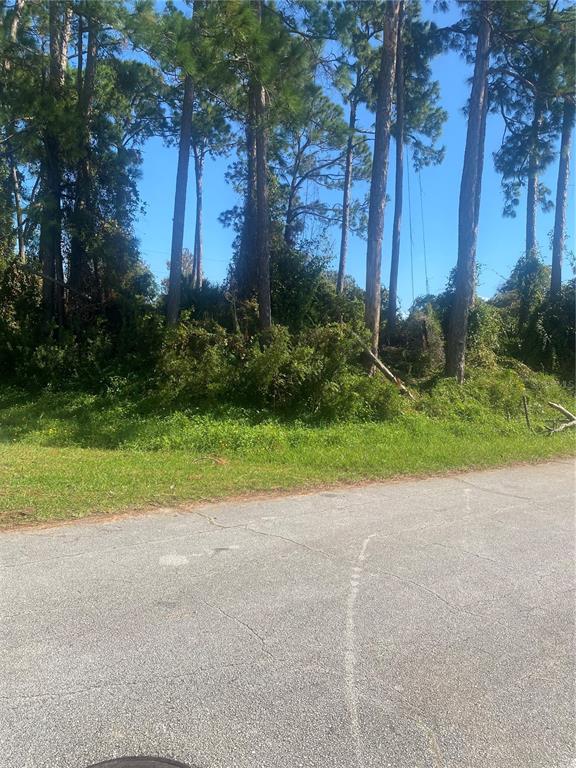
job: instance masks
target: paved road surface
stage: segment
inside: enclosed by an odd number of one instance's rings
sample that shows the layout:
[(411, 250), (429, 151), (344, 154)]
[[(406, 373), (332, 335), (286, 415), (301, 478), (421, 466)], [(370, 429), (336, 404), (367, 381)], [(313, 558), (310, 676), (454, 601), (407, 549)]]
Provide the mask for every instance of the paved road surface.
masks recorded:
[(168, 510), (152, 515), (0, 535), (0, 767), (5, 768), (83, 768), (93, 762), (129, 754), (159, 754), (204, 768), (556, 768), (571, 766), (574, 755), (574, 479), (571, 461), (417, 481), (407, 481), (269, 500), (208, 506), (189, 512)]

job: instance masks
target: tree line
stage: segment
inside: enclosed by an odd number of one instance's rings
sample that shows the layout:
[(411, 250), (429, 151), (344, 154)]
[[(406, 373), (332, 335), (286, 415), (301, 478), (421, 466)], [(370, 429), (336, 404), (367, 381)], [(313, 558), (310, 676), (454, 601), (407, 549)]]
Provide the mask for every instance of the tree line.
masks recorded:
[[(227, 178), (239, 195), (239, 204), (221, 215), (222, 224), (235, 228), (234, 252), (223, 291), (237, 327), (243, 310), (253, 307), (263, 345), (284, 300), (282, 270), (291, 272), (291, 279), (318, 257), (327, 228), (339, 227), (340, 239), (334, 280), (336, 296), (346, 299), (348, 240), (352, 230), (366, 237), (366, 285), (360, 293), (372, 356), (394, 341), (400, 316), (397, 296), (406, 148), (415, 169), (443, 161), (441, 86), (431, 75), (433, 58), (452, 48), (474, 68), (466, 110), (467, 124), (458, 209), (458, 244), (446, 330), (445, 373), (462, 381), (477, 277), (476, 253), (487, 119), (501, 119), (505, 132), (494, 162), (502, 180), (504, 215), (517, 216), (522, 190), (526, 192), (525, 260), (537, 258), (536, 222), (539, 210), (555, 209), (548, 297), (552, 305), (561, 299), (571, 141), (575, 116), (574, 53), (575, 5), (557, 0), (476, 0), (456, 3), (460, 17), (456, 24), (441, 24), (446, 2), (435, 2), (437, 23), (425, 19), (419, 0), (326, 1), (294, 0), (192, 0), (158, 9), (153, 0), (13, 0), (2, 2), (0, 181), (0, 264), (11, 302), (11, 323), (20, 322), (36, 340), (82, 336), (86, 329), (116, 313), (116, 323), (153, 296), (152, 278), (141, 258), (133, 226), (142, 209), (137, 186), (143, 146), (154, 135), (177, 147), (169, 276), (161, 303), (169, 327), (178, 324), (186, 289), (211, 296), (203, 276), (203, 190), (206, 156), (231, 156)], [(192, 250), (184, 249), (184, 223), (189, 199), (188, 180), (192, 163), (195, 182), (195, 236)], [(391, 269), (383, 292), (382, 258), (386, 207), (393, 192)], [(542, 171), (556, 162), (558, 183), (554, 194), (541, 183)], [(395, 151), (395, 179), (388, 180), (390, 148)], [(369, 186), (366, 200), (357, 195), (360, 180)]]

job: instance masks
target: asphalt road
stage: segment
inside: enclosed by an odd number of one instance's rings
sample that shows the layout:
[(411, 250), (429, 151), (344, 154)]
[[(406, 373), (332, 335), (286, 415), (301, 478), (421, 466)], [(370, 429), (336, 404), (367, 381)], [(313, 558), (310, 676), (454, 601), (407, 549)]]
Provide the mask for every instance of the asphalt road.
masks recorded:
[(564, 462), (416, 481), (406, 481), (283, 498), (205, 506), (192, 511), (163, 510), (151, 515), (0, 534), (0, 765), (4, 768), (76, 768), (129, 754), (157, 754), (203, 768), (567, 768), (575, 758), (574, 667), (574, 466)]

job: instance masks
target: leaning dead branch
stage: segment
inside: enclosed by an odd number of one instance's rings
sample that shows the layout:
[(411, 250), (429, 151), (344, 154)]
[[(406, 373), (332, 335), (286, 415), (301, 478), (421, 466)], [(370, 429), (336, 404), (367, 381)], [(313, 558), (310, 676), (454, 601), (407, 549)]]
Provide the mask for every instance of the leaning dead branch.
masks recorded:
[(387, 378), (397, 386), (400, 392), (408, 397), (412, 400), (416, 400), (412, 394), (404, 384), (369, 348), (365, 346), (361, 338), (355, 334), (354, 335), (362, 344), (364, 351), (369, 357), (377, 369)]
[(552, 402), (548, 402), (548, 405), (560, 412), (565, 417), (565, 421), (562, 421), (558, 426), (554, 427), (548, 427), (549, 433), (554, 433), (559, 432), (567, 428), (576, 427), (576, 415), (573, 414), (561, 405)]

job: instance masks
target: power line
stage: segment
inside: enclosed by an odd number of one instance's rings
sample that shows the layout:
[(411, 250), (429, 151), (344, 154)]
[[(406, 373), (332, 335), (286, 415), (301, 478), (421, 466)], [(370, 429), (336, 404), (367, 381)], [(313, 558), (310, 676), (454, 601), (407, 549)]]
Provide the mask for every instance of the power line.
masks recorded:
[(430, 293), (428, 276), (427, 261), (426, 242), (424, 218), (423, 198), (421, 178), (421, 171), (419, 167), (418, 169), (419, 190), (420, 196), (421, 224), (422, 228), (423, 251), (425, 276), (426, 294), (429, 295)]
[(411, 203), (410, 180), (410, 171), (409, 150), (407, 146), (406, 156), (407, 176), (408, 204), (409, 218), (410, 255), (411, 284), (412, 294), (412, 302), (413, 304), (415, 299), (414, 282), (413, 253), (413, 240), (412, 217)]
[[(161, 257), (170, 260), (170, 253), (163, 252), (159, 251), (140, 251), (140, 255), (146, 257), (152, 257), (156, 258)], [(231, 259), (223, 258), (216, 258), (208, 256), (209, 257), (203, 257), (203, 262), (229, 263)]]

